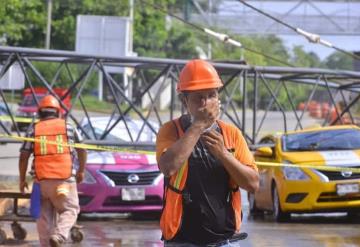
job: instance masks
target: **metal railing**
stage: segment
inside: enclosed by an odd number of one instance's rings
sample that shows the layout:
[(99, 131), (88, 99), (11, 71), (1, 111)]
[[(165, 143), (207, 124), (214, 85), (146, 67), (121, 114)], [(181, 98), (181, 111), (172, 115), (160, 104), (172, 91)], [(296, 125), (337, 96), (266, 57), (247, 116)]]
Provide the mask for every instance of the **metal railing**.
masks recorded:
[[(114, 128), (123, 125), (127, 135), (126, 139), (133, 143), (139, 142), (143, 133), (151, 132), (155, 135), (158, 129), (163, 123), (180, 115), (184, 111), (177, 96), (176, 87), (179, 73), (186, 62), (184, 60), (137, 57), (109, 57), (95, 56), (65, 51), (53, 51), (37, 49), (6, 47), (0, 47), (0, 58), (2, 66), (0, 73), (1, 79), (11, 66), (16, 63), (20, 66), (25, 79), (25, 87), (31, 89), (31, 93), (35, 97), (35, 86), (46, 87), (50, 93), (58, 99), (65, 112), (65, 117), (73, 122), (90, 143), (103, 143), (117, 144), (110, 138)], [(331, 120), (329, 115), (323, 119), (322, 125), (331, 124), (342, 120), (342, 115), (349, 114), (354, 123), (353, 109), (359, 99), (360, 72), (350, 71), (340, 71), (312, 68), (270, 67), (245, 65), (237, 63), (214, 63), (225, 85), (220, 91), (222, 101), (221, 118), (230, 121), (242, 130), (247, 141), (251, 144), (255, 143), (261, 134), (266, 133), (266, 126), (277, 123), (279, 116), (283, 124), (281, 130), (286, 131), (300, 129), (304, 127), (305, 112), (316, 94), (320, 91), (327, 97), (327, 101), (330, 106), (335, 106), (340, 99), (344, 105), (343, 109), (336, 108), (337, 118)], [(93, 110), (89, 110), (83, 99), (94, 87), (94, 80), (99, 73), (102, 77), (104, 85), (111, 99), (107, 113), (100, 114)], [(14, 132), (5, 125), (4, 120), (0, 120), (0, 127), (5, 133), (20, 136), (25, 134), (19, 130), (15, 113), (10, 110), (10, 103), (5, 90), (0, 89), (0, 95), (5, 107)], [(306, 88), (308, 94), (304, 100), (308, 103), (302, 111), (297, 110), (295, 99), (298, 95), (294, 87)], [(113, 70), (130, 71), (129, 82), (126, 86), (117, 75), (109, 71), (109, 67)], [(96, 116), (106, 117), (107, 124), (100, 132), (96, 127)], [(66, 87), (68, 92), (60, 98), (54, 91), (54, 87)], [(72, 102), (70, 108), (61, 101), (71, 94)], [(132, 123), (129, 118), (137, 120), (137, 130), (134, 134)], [(84, 121), (88, 124), (88, 129), (84, 128)], [(78, 108), (74, 109), (75, 104), (79, 104)], [(46, 67), (54, 69), (47, 71)], [(275, 115), (276, 121), (272, 119)], [(65, 82), (64, 77), (68, 78)]]

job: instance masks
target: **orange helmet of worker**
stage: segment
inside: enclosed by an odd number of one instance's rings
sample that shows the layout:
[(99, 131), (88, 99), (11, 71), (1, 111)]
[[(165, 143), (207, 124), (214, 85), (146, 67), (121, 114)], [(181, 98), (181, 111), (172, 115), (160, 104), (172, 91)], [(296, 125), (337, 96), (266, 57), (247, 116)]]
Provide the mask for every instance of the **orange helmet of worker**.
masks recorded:
[(58, 101), (55, 97), (51, 95), (46, 95), (48, 96), (43, 97), (39, 104), (39, 110), (43, 109), (44, 108), (54, 108), (58, 110), (58, 111), (60, 110), (60, 106)]
[(196, 59), (188, 62), (182, 70), (179, 77), (179, 82), (177, 85), (177, 92), (190, 91), (201, 90), (206, 89), (219, 88), (223, 86), (220, 78), (216, 70), (211, 64), (206, 61), (200, 59)]

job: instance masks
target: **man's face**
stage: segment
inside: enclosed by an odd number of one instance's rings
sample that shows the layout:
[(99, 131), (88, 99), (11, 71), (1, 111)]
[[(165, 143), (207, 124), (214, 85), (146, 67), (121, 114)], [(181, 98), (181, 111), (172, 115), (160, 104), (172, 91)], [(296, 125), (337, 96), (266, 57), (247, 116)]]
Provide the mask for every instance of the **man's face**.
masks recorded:
[(219, 98), (218, 89), (206, 89), (204, 90), (200, 90), (186, 93), (185, 100), (186, 107), (188, 111), (192, 116), (196, 115), (198, 111), (205, 109), (210, 112), (214, 112), (214, 114), (218, 114), (219, 108)]

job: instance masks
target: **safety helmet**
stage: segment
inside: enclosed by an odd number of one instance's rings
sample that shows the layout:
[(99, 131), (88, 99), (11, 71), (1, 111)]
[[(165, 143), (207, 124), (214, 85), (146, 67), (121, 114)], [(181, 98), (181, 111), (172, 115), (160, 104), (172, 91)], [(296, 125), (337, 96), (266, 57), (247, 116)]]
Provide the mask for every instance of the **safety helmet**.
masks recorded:
[(182, 70), (179, 77), (179, 82), (177, 85), (177, 92), (190, 91), (206, 89), (219, 88), (223, 86), (220, 78), (217, 72), (213, 66), (209, 63), (203, 60), (199, 59), (195, 59), (188, 62)]
[(51, 95), (46, 95), (48, 96), (43, 97), (40, 102), (39, 104), (39, 108), (38, 109), (40, 110), (44, 108), (54, 108), (58, 110), (58, 111), (60, 110), (60, 106), (58, 101), (55, 97)]

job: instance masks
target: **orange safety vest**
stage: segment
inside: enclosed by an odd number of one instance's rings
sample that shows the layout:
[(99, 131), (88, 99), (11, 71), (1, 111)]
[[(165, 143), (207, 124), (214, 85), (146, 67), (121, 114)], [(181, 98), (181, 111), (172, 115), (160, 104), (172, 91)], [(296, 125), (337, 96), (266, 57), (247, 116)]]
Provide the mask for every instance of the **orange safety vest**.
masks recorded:
[[(160, 226), (164, 240), (172, 240), (178, 232), (180, 230), (183, 216), (183, 197), (182, 193), (185, 187), (188, 173), (188, 159), (179, 170), (175, 174), (171, 176), (168, 183), (165, 188), (164, 199), (164, 205), (160, 221)], [(241, 220), (241, 195), (238, 186), (230, 179), (229, 185), (232, 190), (232, 205), (235, 215), (235, 220), (236, 232), (240, 232)], [(229, 150), (234, 150), (235, 148), (229, 126), (221, 121), (217, 121), (218, 124), (222, 131), (223, 135), (225, 148)], [(181, 129), (179, 118), (173, 121), (178, 131), (179, 138), (183, 136), (185, 132)]]
[[(65, 120), (58, 118), (55, 119), (43, 120), (35, 124), (34, 135), (36, 140), (34, 144), (35, 169), (35, 173), (38, 180), (47, 179), (66, 179), (72, 176), (72, 161), (70, 151), (70, 147), (62, 145), (68, 142), (66, 124)], [(54, 142), (57, 144), (51, 143), (46, 143), (49, 142)]]

